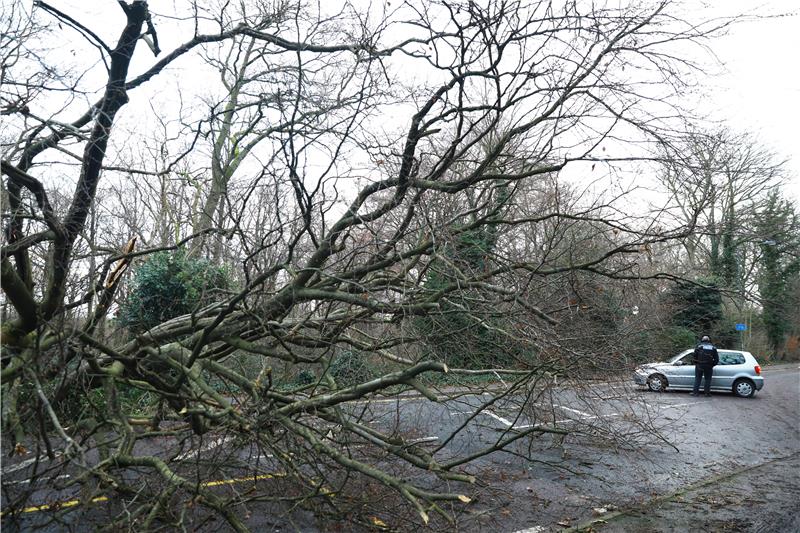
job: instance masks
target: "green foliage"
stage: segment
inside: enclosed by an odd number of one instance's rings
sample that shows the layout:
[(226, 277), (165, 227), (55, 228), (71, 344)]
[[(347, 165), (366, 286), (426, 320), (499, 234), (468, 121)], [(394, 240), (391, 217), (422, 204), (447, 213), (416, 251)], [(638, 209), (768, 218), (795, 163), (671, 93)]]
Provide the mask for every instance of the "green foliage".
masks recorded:
[(221, 289), (229, 289), (231, 285), (230, 278), (226, 270), (205, 260), (188, 257), (184, 251), (180, 250), (173, 253), (167, 252), (160, 252), (153, 255), (137, 269), (133, 281), (133, 288), (128, 298), (121, 306), (119, 316), (120, 323), (135, 333), (145, 331), (166, 320), (189, 313), (213, 301), (217, 291)]
[(677, 354), (696, 345), (698, 340), (695, 332), (688, 328), (680, 326), (670, 326), (662, 327), (658, 325), (650, 328), (638, 327), (628, 336), (624, 340), (624, 350), (637, 363), (648, 363), (656, 361), (664, 361)]
[[(52, 406), (56, 414), (63, 424), (75, 424), (85, 420), (93, 419), (97, 420), (104, 419), (108, 413), (108, 405), (107, 392), (104, 386), (92, 388), (80, 386), (75, 386), (65, 389), (66, 394), (57, 401), (52, 401)], [(115, 383), (117, 398), (123, 410), (134, 415), (147, 415), (157, 402), (157, 397), (149, 392), (125, 383)], [(27, 407), (38, 405), (40, 401), (33, 384), (24, 380), (20, 385), (19, 403)], [(42, 387), (46, 397), (53, 398), (58, 384), (50, 382)]]
[(695, 346), (698, 340), (695, 332), (688, 328), (679, 326), (672, 326), (662, 331), (659, 340), (660, 352), (665, 355), (665, 359), (686, 349)]
[(722, 238), (722, 255), (720, 261), (721, 262), (719, 275), (724, 282), (726, 287), (734, 289), (739, 288), (740, 282), (740, 264), (742, 260), (736, 243), (733, 237), (734, 227), (732, 222), (726, 225), (726, 231)]
[(716, 331), (723, 317), (722, 296), (716, 279), (700, 280), (694, 283), (686, 282), (679, 282), (668, 295), (673, 308), (672, 322), (674, 326), (687, 329), (694, 332), (696, 338), (704, 334), (711, 334)]
[(507, 319), (491, 316), (484, 312), (480, 319), (477, 311), (465, 311), (448, 304), (443, 304), (443, 311), (418, 318), (414, 321), (414, 326), (433, 358), (444, 362), (453, 367), (476, 369), (497, 366), (507, 366), (522, 355), (523, 348), (520, 343), (511, 342), (507, 336), (502, 334), (500, 328), (507, 327)]
[(793, 302), (789, 288), (793, 279), (797, 278), (800, 268), (800, 256), (796, 253), (800, 246), (800, 219), (791, 203), (781, 198), (776, 192), (768, 198), (767, 204), (756, 223), (756, 230), (761, 237), (758, 285), (762, 302), (762, 319), (771, 348), (777, 352), (781, 350), (790, 327), (790, 317), (797, 302)]
[(454, 249), (452, 254), (454, 260), (469, 269), (480, 271), (485, 270), (488, 266), (488, 256), (492, 251), (496, 243), (496, 234), (492, 226), (482, 226), (477, 228), (462, 232), (457, 236)]
[(728, 316), (718, 323), (716, 328), (707, 333), (711, 337), (712, 341), (717, 347), (734, 349), (741, 347), (741, 333), (736, 330), (734, 325), (741, 320), (734, 317)]
[(719, 281), (719, 285), (728, 289), (742, 290), (743, 250), (741, 244), (735, 237), (736, 233), (741, 233), (741, 222), (737, 219), (738, 215), (732, 202), (718, 227), (719, 233), (711, 235), (712, 251), (709, 265), (711, 269), (712, 276)]
[(454, 367), (479, 368), (508, 364), (521, 354), (523, 348), (501, 333), (510, 326), (508, 317), (497, 315), (497, 309), (492, 308), (476, 290), (459, 288), (460, 271), (469, 275), (490, 269), (489, 260), (497, 239), (494, 226), (490, 224), (460, 232), (452, 241), (441, 246), (437, 252), (448, 260), (434, 260), (424, 285), (425, 289), (433, 295), (442, 290), (447, 291), (444, 299), (440, 300), (439, 310), (414, 320), (414, 328), (432, 357)]
[(375, 373), (373, 369), (366, 359), (365, 355), (357, 351), (351, 350), (345, 350), (335, 356), (328, 370), (328, 371), (339, 387), (347, 387), (362, 383), (375, 377)]
[[(511, 204), (514, 190), (508, 183), (492, 188), (487, 206), (484, 211), (474, 213), (464, 220), (465, 226), (454, 224), (451, 238), (438, 241), (437, 256), (430, 265), (423, 286), (431, 299), (440, 305), (436, 311), (414, 319), (412, 323), (423, 344), (424, 356), (438, 359), (453, 367), (472, 368), (483, 368), (508, 365), (531, 349), (527, 344), (504, 333), (516, 330), (505, 309), (498, 309), (486, 294), (482, 294), (480, 289), (463, 287), (464, 280), (479, 277), (493, 268), (492, 259), (498, 240), (498, 222)], [(492, 151), (495, 147), (489, 143), (485, 149)], [(494, 170), (502, 173), (502, 164)]]
[(317, 379), (313, 372), (307, 369), (302, 369), (298, 374), (295, 379), (295, 383), (299, 385), (309, 385), (317, 381)]
[(570, 290), (569, 296), (564, 298), (563, 303), (570, 307), (570, 312), (563, 317), (557, 329), (558, 334), (571, 339), (571, 348), (587, 353), (597, 354), (596, 362), (604, 359), (602, 355), (618, 350), (622, 338), (630, 333), (625, 332), (624, 324), (630, 311), (623, 299), (623, 293), (620, 287), (608, 282), (604, 283), (593, 276), (580, 273), (572, 273), (564, 280)]

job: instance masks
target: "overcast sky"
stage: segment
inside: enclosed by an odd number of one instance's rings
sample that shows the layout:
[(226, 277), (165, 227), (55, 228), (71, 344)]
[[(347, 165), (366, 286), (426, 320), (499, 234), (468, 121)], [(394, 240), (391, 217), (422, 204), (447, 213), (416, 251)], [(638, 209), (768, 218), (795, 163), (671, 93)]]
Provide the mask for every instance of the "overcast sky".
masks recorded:
[[(687, 18), (697, 20), (745, 13), (751, 15), (751, 20), (734, 25), (727, 35), (710, 43), (721, 64), (708, 61), (708, 77), (703, 81), (706, 96), (697, 101), (697, 108), (737, 131), (754, 133), (761, 143), (775, 151), (782, 158), (789, 159), (788, 168), (791, 180), (786, 192), (800, 204), (800, 141), (797, 130), (800, 123), (800, 75), (797, 70), (797, 52), (800, 48), (800, 0), (681, 0)], [(102, 18), (101, 9), (110, 9), (119, 18), (121, 14), (112, 1), (87, 3), (70, 0), (53, 0), (54, 4), (96, 28), (99, 24), (91, 18)], [(173, 4), (168, 0), (150, 0), (154, 10)], [(111, 42), (119, 27), (108, 28), (100, 24), (98, 31), (109, 30)], [(143, 60), (149, 65), (153, 59), (143, 50), (138, 50)], [(697, 98), (701, 91), (686, 97)], [(183, 36), (173, 36), (180, 42)]]
[(800, 74), (798, 70), (798, 52), (800, 48), (800, 0), (774, 0), (762, 2), (751, 0), (693, 0), (686, 5), (694, 4), (711, 12), (725, 14), (744, 12), (756, 15), (788, 14), (784, 16), (751, 21), (734, 26), (728, 35), (715, 42), (713, 46), (726, 71), (721, 76), (708, 79), (706, 83), (711, 90), (703, 106), (738, 130), (754, 132), (762, 142), (785, 158), (790, 158), (789, 167), (792, 177), (788, 193), (800, 203), (800, 110)]

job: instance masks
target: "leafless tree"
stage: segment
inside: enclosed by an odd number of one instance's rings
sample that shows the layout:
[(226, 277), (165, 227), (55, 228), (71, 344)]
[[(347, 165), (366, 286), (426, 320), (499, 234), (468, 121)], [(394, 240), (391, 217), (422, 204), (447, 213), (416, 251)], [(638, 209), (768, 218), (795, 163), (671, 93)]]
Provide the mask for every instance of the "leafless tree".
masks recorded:
[[(557, 379), (620, 364), (621, 356), (604, 343), (575, 341), (574, 317), (590, 311), (608, 284), (669, 277), (646, 261), (650, 248), (688, 234), (698, 214), (693, 211), (679, 224), (659, 223), (661, 211), (629, 212), (624, 191), (598, 197), (574, 193), (559, 174), (577, 164), (600, 174), (642, 143), (668, 141), (677, 109), (671, 97), (691, 75), (691, 65), (676, 55), (677, 44), (700, 42), (726, 23), (689, 24), (671, 15), (669, 2), (625, 5), (505, 1), (409, 2), (366, 12), (351, 4), (328, 14), (318, 6), (287, 2), (216, 6), (193, 3), (173, 17), (159, 14), (143, 0), (119, 1), (125, 24), (114, 45), (97, 30), (43, 1), (28, 22), (56, 20), (101, 58), (87, 58), (86, 77), (106, 75), (104, 90), (85, 108), (93, 92), (78, 83), (62, 109), (49, 108), (50, 85), (35, 77), (2, 97), (16, 135), (3, 145), (6, 231), (2, 252), (2, 287), (11, 311), (3, 322), (3, 361), (4, 423), (15, 429), (13, 446), (36, 448), (52, 467), (36, 468), (30, 478), (71, 473), (63, 488), (80, 487), (82, 503), (113, 492), (127, 511), (109, 528), (187, 524), (180, 502), (198, 504), (220, 515), (237, 531), (247, 527), (236, 506), (261, 501), (340, 508), (334, 494), (347, 491), (352, 477), (398, 494), (424, 522), (470, 500), (471, 463), (500, 449), (522, 453), (533, 437), (573, 432), (551, 414)], [(141, 332), (127, 331), (110, 320), (128, 264), (160, 248), (200, 250), (232, 269), (236, 290)], [(215, 96), (183, 85), (180, 96), (203, 102), (174, 118), (186, 138), (140, 145), (158, 147), (157, 157), (132, 158), (136, 126), (117, 136), (125, 121), (173, 111), (128, 102), (182, 65), (202, 69), (210, 63), (222, 85)], [(400, 398), (412, 392), (435, 406), (461, 403), (466, 414), (431, 446), (421, 445), (397, 406), (394, 424), (387, 423), (378, 398)], [(492, 407), (504, 405), (516, 414), (490, 441), (458, 447)], [(653, 429), (644, 419), (628, 425), (584, 425), (582, 431), (622, 444)], [(254, 492), (220, 492), (205, 480), (224, 474), (252, 478)], [(505, 386), (477, 396), (463, 377), (494, 376)], [(97, 245), (105, 228), (130, 228), (116, 250)], [(139, 223), (122, 222), (123, 209), (138, 201), (151, 207)], [(22, 510), (33, 492), (7, 488), (9, 509)], [(75, 390), (89, 408), (76, 418), (63, 404)], [(153, 400), (143, 413), (122, 398), (132, 390)], [(158, 47), (189, 27), (191, 38), (167, 52)], [(200, 451), (224, 442), (213, 461), (200, 461)], [(443, 353), (432, 348), (436, 337), (458, 339)], [(74, 188), (68, 207), (52, 200), (69, 185)], [(95, 228), (92, 216), (103, 203), (109, 221)], [(121, 247), (138, 231), (145, 248)], [(42, 57), (44, 70), (60, 60), (55, 51)], [(250, 449), (265, 462), (242, 460), (239, 453)], [(462, 387), (436, 388), (443, 374)], [(469, 327), (447, 331), (455, 316)], [(130, 194), (151, 190), (154, 202)], [(266, 478), (292, 480), (263, 487)], [(471, 342), (477, 331), (486, 343)]]
[(752, 285), (752, 259), (741, 256), (748, 244), (760, 240), (753, 233), (754, 221), (765, 204), (771, 192), (778, 190), (785, 179), (784, 162), (749, 134), (739, 134), (724, 128), (711, 133), (693, 132), (682, 142), (676, 145), (678, 153), (665, 158), (665, 171), (661, 179), (669, 192), (676, 197), (683, 218), (693, 218), (700, 212), (697, 230), (683, 240), (689, 269), (697, 274), (719, 276), (729, 288), (742, 290), (748, 285)]

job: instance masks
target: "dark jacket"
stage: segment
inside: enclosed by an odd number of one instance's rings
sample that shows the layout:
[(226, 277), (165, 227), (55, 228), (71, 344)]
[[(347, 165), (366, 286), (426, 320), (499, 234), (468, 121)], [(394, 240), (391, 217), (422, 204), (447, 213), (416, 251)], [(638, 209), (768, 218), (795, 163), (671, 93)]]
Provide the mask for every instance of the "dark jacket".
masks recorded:
[(707, 366), (716, 366), (719, 362), (719, 357), (718, 352), (715, 346), (709, 342), (704, 342), (697, 345), (694, 352), (693, 361), (696, 365)]

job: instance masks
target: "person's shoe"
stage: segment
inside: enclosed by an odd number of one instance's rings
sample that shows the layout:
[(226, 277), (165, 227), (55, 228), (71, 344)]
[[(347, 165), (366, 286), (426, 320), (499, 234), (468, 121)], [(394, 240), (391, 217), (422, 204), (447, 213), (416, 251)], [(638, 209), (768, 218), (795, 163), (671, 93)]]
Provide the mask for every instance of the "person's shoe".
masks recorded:
[(695, 392), (693, 392), (689, 395), (694, 396), (699, 396), (699, 394)]
[(705, 393), (704, 396), (707, 397), (711, 397), (711, 394), (709, 393)]

